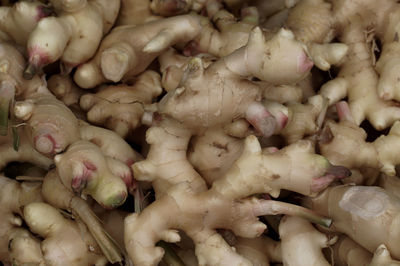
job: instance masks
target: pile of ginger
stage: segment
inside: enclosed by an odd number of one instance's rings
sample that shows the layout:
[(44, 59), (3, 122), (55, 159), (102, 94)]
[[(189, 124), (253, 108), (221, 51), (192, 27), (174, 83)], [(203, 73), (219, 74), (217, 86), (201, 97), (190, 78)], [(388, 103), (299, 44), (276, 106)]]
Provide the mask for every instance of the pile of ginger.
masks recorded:
[(387, 266), (400, 264), (400, 179), (396, 176), (400, 157), (400, 4), (394, 0), (51, 0), (10, 1), (2, 0), (0, 8), (0, 261), (5, 265), (136, 265), (140, 266), (163, 265), (261, 265), (308, 266), (312, 265)]

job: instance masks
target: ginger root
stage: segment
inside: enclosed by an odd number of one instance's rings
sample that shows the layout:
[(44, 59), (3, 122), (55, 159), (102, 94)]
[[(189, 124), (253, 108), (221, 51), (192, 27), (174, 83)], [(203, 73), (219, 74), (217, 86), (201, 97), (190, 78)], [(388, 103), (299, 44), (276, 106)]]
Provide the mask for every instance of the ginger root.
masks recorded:
[(37, 71), (43, 67), (60, 59), (68, 70), (90, 59), (95, 53), (103, 36), (110, 30), (117, 17), (120, 5), (120, 0), (91, 0), (75, 1), (71, 3), (59, 0), (51, 0), (58, 17), (51, 16), (41, 20), (29, 36), (27, 47), (29, 58), (29, 64), (24, 73), (25, 79), (31, 79)]
[(106, 265), (107, 261), (101, 252), (99, 248), (85, 226), (76, 222), (63, 217), (59, 211), (50, 205), (40, 202), (27, 204), (23, 212), (24, 218), (31, 231), (39, 235), (45, 239), (41, 243), (41, 248), (46, 265), (80, 265), (84, 266), (91, 265)]
[(159, 74), (153, 71), (146, 71), (139, 76), (132, 86), (125, 85), (109, 86), (100, 90), (95, 94), (85, 94), (80, 99), (80, 104), (81, 108), (87, 111), (87, 117), (88, 121), (95, 124), (102, 125), (118, 133), (121, 137), (125, 138), (133, 133), (134, 130), (141, 125), (142, 117), (144, 113), (144, 106), (151, 103), (154, 98), (161, 94), (162, 90)]

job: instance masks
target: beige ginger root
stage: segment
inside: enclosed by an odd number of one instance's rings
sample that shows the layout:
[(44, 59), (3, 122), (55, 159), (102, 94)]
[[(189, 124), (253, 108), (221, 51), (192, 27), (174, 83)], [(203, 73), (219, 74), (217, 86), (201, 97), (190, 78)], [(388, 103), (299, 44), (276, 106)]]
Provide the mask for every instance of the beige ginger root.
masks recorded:
[(269, 266), (271, 262), (282, 262), (282, 250), (281, 243), (273, 240), (267, 237), (262, 235), (262, 236), (255, 238), (246, 238), (238, 237), (234, 245), (234, 246), (238, 253), (251, 261), (253, 265), (264, 266)]
[(48, 17), (40, 21), (30, 35), (28, 40), (27, 47), (29, 58), (29, 64), (24, 73), (25, 78), (30, 79), (41, 68), (60, 59), (68, 70), (90, 59), (95, 53), (103, 36), (110, 30), (117, 17), (120, 5), (120, 0), (89, 0), (75, 1), (69, 4), (69, 1), (53, 0), (51, 2), (55, 8), (58, 17)]
[(92, 88), (108, 80), (117, 82), (125, 78), (129, 78), (143, 72), (154, 59), (170, 46), (182, 42), (187, 42), (191, 40), (201, 32), (200, 19), (198, 15), (183, 15), (174, 17), (150, 22), (139, 26), (131, 25), (122, 26), (114, 28), (102, 41), (100, 46), (95, 56), (88, 62), (78, 67), (74, 77), (75, 82), (82, 88)]
[[(258, 235), (265, 229), (265, 225), (259, 224), (255, 216), (268, 213), (275, 214), (280, 212), (301, 215), (315, 221), (329, 224), (328, 220), (320, 220), (310, 212), (276, 201), (253, 200), (236, 201), (247, 196), (258, 193), (269, 193), (278, 197), (280, 189), (287, 189), (310, 195), (314, 194), (326, 187), (335, 177), (345, 177), (347, 171), (340, 167), (332, 167), (327, 160), (320, 156), (312, 153), (310, 143), (300, 143), (294, 144), (283, 150), (270, 154), (263, 154), (257, 140), (253, 135), (247, 138), (243, 154), (234, 164), (224, 177), (214, 181), (210, 190), (201, 192), (195, 188), (191, 182), (178, 183), (140, 213), (128, 216), (125, 221), (125, 242), (128, 253), (133, 262), (145, 265), (154, 265), (161, 259), (163, 251), (153, 245), (160, 239), (170, 242), (179, 242), (179, 235), (171, 228), (184, 230), (193, 240), (196, 244), (196, 253), (200, 265), (209, 264), (217, 264), (226, 259), (232, 265), (243, 263), (248, 266), (248, 261), (235, 254), (214, 231), (215, 228), (232, 229), (236, 235), (246, 237), (253, 237)], [(152, 164), (150, 160), (154, 155), (146, 160), (133, 165), (135, 175), (138, 180), (148, 179), (156, 173), (157, 166)], [(165, 216), (166, 211), (171, 218), (167, 220), (156, 218)], [(246, 187), (242, 188), (244, 171), (246, 175)], [(278, 164), (291, 165), (293, 169), (281, 166)], [(160, 131), (152, 128), (156, 140), (155, 133)], [(156, 178), (161, 178), (166, 175), (159, 174)], [(205, 228), (203, 222), (208, 225)]]
[(398, 266), (400, 265), (400, 261), (392, 259), (389, 252), (384, 244), (383, 244), (379, 246), (374, 253), (374, 255), (370, 264), (368, 265), (371, 266), (378, 266), (382, 265), (389, 266)]
[(98, 266), (102, 265), (106, 265), (107, 261), (101, 252), (95, 241), (84, 225), (72, 220), (63, 217), (59, 211), (50, 205), (40, 202), (27, 204), (23, 211), (24, 218), (31, 231), (45, 238), (41, 243), (41, 248), (46, 265), (74, 265), (81, 266), (94, 265)]
[[(295, 40), (293, 34), (289, 31), (282, 29), (271, 39), (266, 41), (260, 28), (256, 27), (251, 34), (247, 45), (211, 64), (205, 70), (201, 59), (197, 58), (192, 59), (178, 89), (168, 92), (158, 104), (158, 112), (172, 117), (190, 128), (200, 131), (210, 127), (223, 126), (237, 119), (245, 117), (263, 136), (270, 136), (275, 130), (276, 119), (259, 103), (261, 90), (258, 85), (248, 80), (247, 76), (253, 76), (274, 83), (292, 83), (305, 77), (313, 64), (308, 58), (301, 44)], [(270, 51), (271, 54), (261, 52), (265, 50)], [(286, 52), (291, 51), (291, 56)]]
[(141, 125), (142, 117), (144, 113), (144, 106), (151, 103), (154, 98), (161, 94), (162, 90), (160, 77), (158, 73), (149, 70), (144, 72), (138, 77), (133, 85), (122, 85), (110, 86), (101, 89), (95, 94), (86, 94), (81, 97), (80, 102), (81, 108), (87, 111), (87, 117), (88, 121), (95, 124), (102, 125), (118, 133), (121, 137), (125, 138), (132, 134), (135, 129)]
[(72, 213), (75, 218), (79, 218), (87, 227), (93, 237), (96, 241), (103, 253), (110, 263), (122, 262), (123, 258), (120, 250), (116, 245), (114, 240), (108, 235), (96, 216), (91, 209), (86, 201), (75, 195), (62, 184), (56, 171), (57, 170), (51, 170), (44, 178), (42, 186), (42, 194), (45, 201), (54, 207), (66, 210)]
[(46, 6), (42, 3), (38, 1), (20, 1), (8, 7), (4, 6), (0, 6), (0, 39), (3, 41), (10, 41), (20, 45), (25, 46), (27, 42), (29, 34), (33, 31), (37, 24), (41, 19), (50, 15), (52, 10)]
[(48, 89), (56, 96), (58, 100), (62, 101), (65, 105), (71, 107), (79, 104), (79, 100), (83, 93), (85, 92), (77, 86), (69, 75), (63, 75), (57, 74), (51, 76), (47, 82)]
[(79, 140), (79, 136), (78, 121), (72, 111), (60, 101), (59, 101), (50, 93), (47, 90), (43, 93), (39, 93), (32, 95), (24, 101), (16, 102), (14, 108), (14, 115), (27, 123), (28, 127), (29, 136), (33, 145), (39, 152), (49, 156), (54, 155), (63, 151), (72, 143)]
[[(0, 175), (1, 194), (0, 203), (0, 213), (1, 217), (0, 222), (0, 261), (4, 263), (31, 263), (37, 265), (45, 265), (40, 248), (39, 240), (37, 239), (25, 229), (22, 228), (22, 208), (31, 202), (42, 201), (40, 192), (41, 186), (37, 183), (20, 183), (4, 176)], [(19, 248), (25, 248), (22, 250)]]
[(25, 60), (22, 54), (13, 46), (3, 41), (0, 45), (0, 135), (6, 135), (8, 131), (9, 114), (11, 102), (15, 99), (23, 99), (31, 94), (41, 90), (45, 85), (43, 81), (36, 75), (32, 80), (26, 81), (23, 77), (23, 69), (25, 64)]
[(399, 158), (394, 151), (399, 139), (400, 129), (400, 121), (395, 122), (388, 135), (382, 135), (373, 142), (366, 142), (366, 132), (356, 124), (348, 106), (346, 102), (341, 102), (336, 105), (340, 120), (339, 124), (332, 121), (326, 121), (319, 143), (319, 147), (322, 155), (328, 158), (332, 163), (342, 165), (349, 168), (362, 168), (367, 167), (372, 168), (376, 168), (388, 175), (395, 175), (395, 167), (398, 163)]
[(155, 20), (163, 18), (155, 15), (151, 12), (150, 5), (150, 0), (121, 0), (121, 5), (119, 14), (117, 19), (116, 26), (127, 25), (136, 25), (136, 26)]
[(331, 228), (336, 231), (344, 233), (356, 242), (371, 252), (374, 252), (381, 244), (385, 244), (393, 257), (400, 258), (400, 251), (397, 244), (400, 234), (399, 229), (399, 210), (400, 206), (398, 198), (388, 193), (382, 188), (371, 186), (350, 186), (342, 185), (328, 188), (316, 197), (307, 199), (306, 204), (311, 207), (314, 211), (332, 218), (333, 222)]
[(340, 235), (337, 242), (334, 244), (330, 250), (333, 254), (332, 253), (332, 258), (335, 265), (340, 266), (368, 266), (372, 258), (372, 254), (367, 250), (358, 244), (348, 237), (344, 235)]
[(19, 162), (28, 162), (38, 166), (44, 169), (49, 169), (52, 164), (53, 164), (53, 160), (43, 155), (36, 150), (32, 145), (30, 140), (24, 127), (17, 127), (16, 131), (19, 137), (18, 149), (14, 146), (11, 130), (9, 130), (8, 136), (4, 137), (0, 137), (0, 170), (3, 170), (7, 165), (9, 163), (18, 161)]
[(242, 152), (244, 143), (242, 139), (229, 136), (222, 128), (210, 128), (201, 135), (195, 136), (191, 141), (191, 145), (188, 151), (188, 159), (193, 166), (200, 174), (209, 186), (210, 185), (224, 174), (232, 165)]
[(324, 234), (315, 229), (308, 221), (298, 217), (285, 216), (282, 219), (279, 226), (279, 234), (281, 239), (282, 259), (283, 264), (289, 266), (318, 266), (328, 266), (332, 265), (323, 257), (322, 249), (328, 247), (336, 242), (337, 237), (330, 239)]
[(109, 164), (111, 161), (106, 159), (99, 147), (88, 141), (81, 140), (75, 142), (69, 146), (66, 152), (60, 155), (56, 155), (54, 159), (58, 173), (63, 184), (69, 189), (77, 193), (81, 193), (90, 195), (100, 204), (106, 208), (114, 208), (122, 204), (125, 200), (127, 196), (127, 188), (122, 178), (113, 173)]

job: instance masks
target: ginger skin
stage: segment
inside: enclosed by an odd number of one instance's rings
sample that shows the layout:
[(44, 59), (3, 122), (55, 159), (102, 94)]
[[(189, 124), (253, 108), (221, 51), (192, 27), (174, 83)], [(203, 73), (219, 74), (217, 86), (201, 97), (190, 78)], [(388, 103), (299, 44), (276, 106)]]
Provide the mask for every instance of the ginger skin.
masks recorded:
[[(272, 38), (266, 41), (260, 28), (256, 27), (251, 34), (247, 45), (211, 64), (205, 70), (200, 58), (195, 58), (191, 61), (179, 87), (173, 91), (169, 91), (158, 104), (158, 112), (170, 116), (190, 128), (199, 131), (216, 126), (223, 126), (235, 120), (245, 117), (263, 136), (270, 136), (275, 130), (275, 118), (259, 103), (261, 90), (257, 84), (250, 81), (246, 78), (252, 76), (277, 84), (295, 82), (305, 77), (312, 66), (312, 62), (308, 58), (301, 44), (297, 42), (291, 32), (283, 29)], [(271, 55), (264, 53), (265, 50), (270, 51)], [(285, 53), (290, 50), (291, 56)], [(288, 60), (282, 60), (283, 56)]]
[(102, 41), (100, 46), (94, 57), (86, 63), (78, 67), (74, 77), (75, 82), (82, 88), (92, 88), (100, 84), (109, 80), (116, 82), (136, 75), (144, 71), (152, 61), (166, 49), (170, 46), (182, 42), (186, 42), (191, 40), (201, 32), (200, 18), (195, 15), (183, 15), (170, 18), (150, 22), (139, 26), (131, 25), (122, 26), (114, 28)]
[(127, 196), (127, 188), (121, 177), (117, 176), (113, 173), (109, 164), (99, 147), (89, 141), (80, 140), (70, 145), (66, 152), (60, 155), (56, 155), (54, 158), (58, 173), (63, 184), (69, 189), (77, 193), (81, 193), (90, 195), (100, 204), (104, 207), (109, 209), (114, 208), (122, 204), (125, 200)]
[(400, 134), (400, 121), (395, 122), (388, 135), (382, 135), (373, 142), (366, 142), (366, 132), (356, 124), (350, 111), (349, 107), (346, 102), (339, 102), (337, 106), (340, 122), (336, 123), (329, 121), (325, 123), (319, 143), (321, 154), (328, 158), (332, 163), (342, 165), (349, 168), (376, 168), (388, 175), (392, 176), (396, 174), (395, 167), (399, 162), (399, 158), (393, 150), (397, 150), (396, 148)]
[(347, 236), (341, 235), (336, 243), (332, 246), (333, 258), (335, 265), (342, 266), (368, 266), (372, 258), (372, 254), (364, 248), (355, 242)]
[(95, 53), (103, 36), (110, 30), (117, 17), (120, 5), (120, 0), (87, 0), (75, 2), (71, 5), (66, 4), (59, 0), (51, 0), (52, 3), (56, 10), (58, 17), (49, 17), (41, 20), (29, 36), (27, 47), (29, 58), (29, 64), (24, 73), (25, 79), (30, 79), (41, 68), (60, 59), (68, 70), (67, 71), (91, 58)]
[[(350, 186), (342, 185), (328, 188), (316, 197), (307, 199), (305, 204), (320, 214), (333, 218), (331, 229), (345, 234), (369, 251), (374, 252), (380, 244), (385, 244), (393, 257), (400, 258), (400, 253), (397, 245), (400, 234), (398, 227), (399, 221), (399, 209), (398, 198), (388, 193), (382, 188), (371, 186)], [(357, 224), (357, 230), (354, 230), (354, 224)]]
[(42, 3), (38, 1), (22, 1), (15, 3), (10, 7), (0, 6), (0, 39), (3, 41), (10, 41), (20, 45), (25, 46), (27, 42), (29, 34), (33, 31), (37, 24), (41, 19), (50, 15), (52, 11)]
[[(22, 222), (21, 215), (22, 217), (22, 208), (32, 202), (42, 201), (40, 190), (41, 188), (39, 183), (20, 183), (1, 175), (0, 176), (1, 191), (0, 206), (1, 223), (0, 230), (0, 261), (4, 263), (10, 262), (19, 263), (35, 263), (35, 265), (44, 265), (42, 254), (40, 248), (39, 241), (25, 229), (21, 228)], [(20, 247), (26, 247), (22, 252), (18, 252)], [(24, 242), (29, 242), (31, 245), (25, 245)]]
[[(215, 181), (210, 190), (199, 190), (190, 182), (181, 182), (175, 185), (139, 214), (132, 214), (125, 219), (125, 244), (129, 255), (135, 264), (154, 265), (161, 259), (163, 253), (162, 249), (154, 247), (155, 243), (160, 239), (170, 242), (177, 242), (181, 237), (171, 228), (184, 230), (196, 244), (196, 253), (200, 265), (220, 263), (224, 260), (229, 260), (230, 265), (249, 264), (249, 262), (231, 251), (214, 229), (219, 228), (232, 229), (236, 235), (246, 237), (254, 237), (259, 235), (265, 230), (265, 225), (258, 223), (256, 215), (273, 214), (281, 212), (289, 214), (296, 214), (321, 223), (329, 222), (315, 216), (310, 212), (293, 206), (282, 206), (282, 202), (267, 200), (238, 200), (257, 193), (268, 193), (277, 196), (282, 188), (310, 195), (317, 193), (325, 187), (336, 177), (343, 177), (347, 175), (344, 169), (333, 167), (321, 156), (312, 154), (311, 145), (305, 143), (293, 145), (281, 151), (270, 154), (263, 154), (257, 140), (254, 136), (250, 136), (246, 140), (243, 154), (223, 177)], [(151, 165), (149, 154), (148, 160), (132, 165), (137, 180), (149, 180), (154, 174), (154, 170), (158, 170), (156, 165)], [(275, 169), (269, 168), (278, 162), (295, 168), (300, 167), (299, 171), (288, 169), (282, 172), (285, 167), (279, 166)], [(242, 172), (246, 172), (246, 187), (242, 188), (243, 180)], [(153, 218), (163, 216), (169, 213), (170, 219), (166, 220)], [(214, 251), (210, 253), (210, 246), (219, 247)], [(160, 174), (155, 178), (163, 178), (164, 174)], [(298, 161), (298, 157), (305, 160)], [(292, 156), (297, 159), (292, 161)], [(195, 210), (192, 206), (198, 206)]]
[(154, 98), (161, 94), (162, 90), (160, 76), (155, 71), (146, 71), (138, 77), (134, 85), (130, 86), (124, 85), (109, 86), (100, 90), (95, 94), (86, 94), (81, 97), (80, 102), (81, 108), (87, 111), (87, 118), (89, 122), (99, 125), (102, 125), (116, 132), (123, 138), (127, 138), (137, 127), (141, 126), (141, 122), (144, 111), (144, 105), (151, 103)]
[(282, 257), (282, 261), (284, 265), (293, 266), (311, 265), (316, 266), (318, 265), (323, 266), (327, 266), (331, 265), (324, 257), (321, 249), (328, 247), (336, 242), (337, 238), (328, 239), (328, 237), (314, 228), (311, 224), (302, 218), (286, 216), (281, 221), (279, 227), (279, 234), (281, 239)]
[(72, 213), (75, 217), (80, 219), (85, 224), (98, 245), (110, 263), (122, 262), (123, 258), (120, 250), (115, 244), (113, 239), (108, 235), (96, 216), (90, 208), (87, 202), (81, 198), (75, 195), (62, 184), (56, 171), (56, 169), (48, 172), (43, 181), (42, 188), (42, 194), (45, 201), (54, 207), (66, 210)]
[[(44, 239), (41, 243), (41, 248), (46, 265), (80, 265), (84, 266), (89, 265), (106, 265), (107, 261), (100, 250), (93, 238), (84, 226), (79, 224), (75, 221), (64, 218), (60, 212), (50, 205), (40, 202), (27, 204), (23, 212), (25, 220), (32, 232), (40, 235)], [(59, 244), (62, 240), (62, 245)]]

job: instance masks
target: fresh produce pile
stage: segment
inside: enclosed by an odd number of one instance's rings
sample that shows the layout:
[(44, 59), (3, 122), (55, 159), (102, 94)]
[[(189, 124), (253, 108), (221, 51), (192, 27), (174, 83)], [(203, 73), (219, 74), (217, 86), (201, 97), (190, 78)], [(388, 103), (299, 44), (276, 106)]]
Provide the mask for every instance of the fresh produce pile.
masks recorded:
[(53, 0), (3, 1), (0, 9), (0, 261), (5, 265), (230, 265), (261, 265), (316, 266), (333, 265), (368, 266), (400, 265), (400, 182), (395, 168), (400, 162), (400, 4), (394, 0)]

